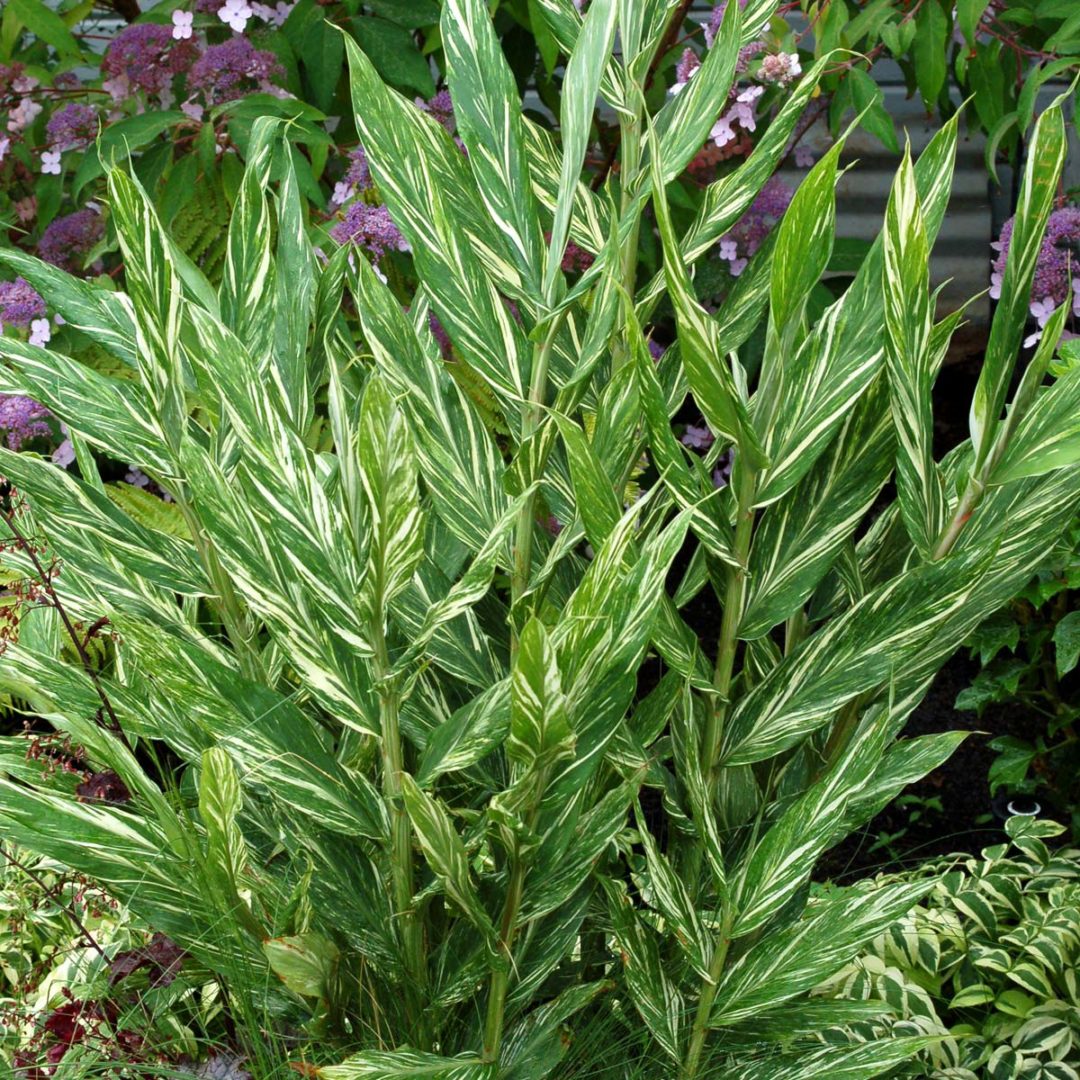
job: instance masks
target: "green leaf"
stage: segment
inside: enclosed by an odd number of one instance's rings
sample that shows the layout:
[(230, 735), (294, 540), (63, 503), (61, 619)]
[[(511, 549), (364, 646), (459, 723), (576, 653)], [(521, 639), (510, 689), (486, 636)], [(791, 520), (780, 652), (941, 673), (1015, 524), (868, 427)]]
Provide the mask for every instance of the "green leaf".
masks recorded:
[(320, 18), (312, 21), (305, 32), (299, 52), (299, 58), (303, 63), (306, 80), (311, 89), (311, 101), (320, 109), (325, 112), (331, 109), (343, 66), (344, 54), (344, 42), (339, 32)]
[(873, 135), (890, 151), (896, 155), (901, 151), (896, 135), (895, 125), (884, 104), (884, 93), (872, 77), (860, 67), (852, 67), (847, 75), (855, 111), (862, 116), (861, 125)]
[(956, 7), (956, 20), (967, 44), (971, 48), (975, 48), (976, 42), (976, 32), (983, 15), (989, 6), (989, 0), (958, 0)]
[(933, 457), (934, 432), (932, 390), (936, 370), (931, 345), (933, 315), (929, 290), (929, 248), (908, 147), (894, 181), (886, 214), (883, 271), (883, 290), (885, 301), (886, 356), (892, 413), (897, 439), (897, 488), (903, 520), (914, 544), (925, 560), (932, 557), (944, 526), (946, 510), (944, 484)]
[(421, 789), (409, 774), (403, 773), (401, 778), (403, 799), (418, 840), (430, 867), (442, 884), (448, 897), (458, 905), (469, 920), (492, 943), (496, 937), (496, 931), (482, 904), (470, 874), (468, 858), (463, 843), (446, 811), (430, 796)]
[(225, 872), (227, 877), (235, 886), (246, 864), (246, 845), (237, 823), (242, 804), (239, 783), (230, 757), (224, 750), (213, 748), (203, 752), (199, 784), (199, 813), (207, 832), (209, 854)]
[(409, 30), (377, 16), (355, 18), (350, 25), (357, 40), (382, 78), (388, 83), (401, 90), (411, 90), (426, 99), (434, 94), (435, 88), (429, 67)]
[(289, 990), (301, 996), (325, 999), (329, 998), (331, 991), (331, 983), (336, 974), (340, 954), (333, 942), (315, 933), (273, 938), (263, 942), (263, 949), (272, 970)]
[(977, 473), (990, 453), (1026, 324), (1034, 272), (1047, 222), (1053, 207), (1065, 155), (1065, 131), (1060, 106), (1054, 105), (1041, 114), (1036, 124), (1023, 177), (1001, 289), (1001, 297), (993, 318), (986, 354), (972, 402), (970, 423), (972, 443), (975, 449), (973, 472)]
[(914, 43), (914, 64), (917, 84), (924, 103), (928, 111), (934, 110), (946, 80), (946, 43), (949, 31), (949, 19), (938, 0), (929, 0), (919, 8), (915, 18), (916, 32)]
[(9, 0), (9, 5), (12, 15), (22, 23), (27, 30), (44, 42), (53, 47), (62, 59), (81, 60), (83, 55), (78, 43), (62, 19), (41, 0)]
[(1080, 611), (1072, 611), (1063, 616), (1055, 626), (1052, 639), (1055, 646), (1056, 667), (1059, 678), (1074, 670), (1080, 657)]
[(524, 770), (545, 768), (559, 758), (573, 752), (573, 734), (570, 727), (555, 654), (542, 623), (533, 617), (522, 630), (511, 678), (511, 722), (506, 744), (507, 756)]
[(443, 6), (441, 26), (457, 125), (468, 151), (468, 159), (488, 213), (506, 239), (525, 287), (539, 305), (543, 296), (543, 243), (538, 212), (532, 192), (520, 106), (515, 82), (492, 25), (487, 5), (480, 0), (450, 0)]
[(555, 285), (566, 245), (575, 195), (590, 136), (596, 100), (614, 36), (617, 8), (615, 0), (596, 0), (589, 7), (566, 68), (561, 97), (560, 128), (562, 139), (562, 155), (557, 196), (544, 280), (544, 295), (549, 300), (553, 298)]
[(359, 460), (361, 478), (366, 498), (371, 541), (368, 569), (362, 588), (363, 604), (376, 620), (385, 620), (387, 611), (394, 598), (408, 582), (423, 556), (423, 531), (412, 439), (401, 410), (394, 405), (385, 381), (375, 373), (369, 379), (362, 401), (356, 449), (344, 448), (347, 453), (355, 452)]
[(813, 1050), (794, 1055), (767, 1057), (739, 1071), (743, 1080), (863, 1080), (871, 1080), (886, 1073), (891, 1067), (901, 1064), (938, 1041), (938, 1036), (908, 1036), (870, 1041), (851, 1047), (833, 1046)]

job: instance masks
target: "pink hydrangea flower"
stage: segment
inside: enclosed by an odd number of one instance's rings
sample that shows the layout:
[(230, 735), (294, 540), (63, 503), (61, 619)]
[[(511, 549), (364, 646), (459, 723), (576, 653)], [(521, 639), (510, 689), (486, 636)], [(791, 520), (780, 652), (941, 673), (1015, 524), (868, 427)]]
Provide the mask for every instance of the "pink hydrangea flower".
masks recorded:
[(61, 171), (61, 155), (60, 151), (44, 151), (41, 156), (41, 170), (42, 174), (60, 175)]
[(253, 12), (246, 0), (227, 0), (218, 12), (218, 17), (237, 33), (242, 33), (245, 29), (248, 22), (253, 16)]
[(173, 39), (178, 40), (191, 39), (193, 32), (193, 13), (176, 9), (172, 14), (172, 21), (173, 25), (172, 34)]
[(10, 147), (10, 137), (4, 136), (0, 138), (0, 163), (2, 163)]
[(51, 329), (47, 317), (31, 320), (30, 327), (29, 344), (37, 346), (44, 346), (51, 338)]
[(810, 168), (814, 165), (816, 158), (814, 152), (808, 147), (802, 144), (798, 144), (794, 150), (794, 163), (797, 168)]
[(687, 447), (700, 450), (707, 450), (714, 440), (714, 435), (706, 425), (687, 425), (680, 440)]

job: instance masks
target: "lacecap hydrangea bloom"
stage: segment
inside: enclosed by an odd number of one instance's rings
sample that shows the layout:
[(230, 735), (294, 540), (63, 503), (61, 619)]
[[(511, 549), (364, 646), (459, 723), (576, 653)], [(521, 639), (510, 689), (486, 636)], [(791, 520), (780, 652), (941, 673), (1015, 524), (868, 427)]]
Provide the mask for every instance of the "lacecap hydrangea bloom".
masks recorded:
[(94, 247), (104, 234), (104, 222), (96, 210), (88, 206), (71, 214), (54, 219), (45, 230), (38, 244), (38, 255), (45, 261), (70, 272), (81, 269), (83, 258)]
[(20, 276), (13, 281), (0, 283), (0, 331), (6, 325), (22, 328), (28, 327), (33, 320), (44, 317), (46, 313), (46, 305), (41, 296)]
[(738, 276), (786, 211), (794, 195), (793, 189), (779, 177), (774, 176), (767, 182), (744, 215), (719, 242), (720, 257), (729, 263), (729, 268), (733, 276)]
[(101, 70), (106, 79), (104, 86), (116, 100), (121, 100), (133, 91), (159, 95), (169, 92), (175, 76), (188, 70), (199, 53), (192, 40), (174, 40), (171, 25), (145, 23), (125, 27), (110, 44), (101, 65)]
[[(1030, 313), (1037, 321), (1040, 330), (1027, 338), (1024, 344), (1029, 346), (1039, 339), (1042, 329), (1055, 309), (1067, 302), (1071, 302), (1072, 314), (1080, 318), (1080, 207), (1066, 206), (1051, 213), (1036, 263), (1029, 306)], [(999, 299), (1015, 219), (1008, 219), (1003, 226), (998, 240), (990, 245), (997, 254), (992, 262), (990, 296)]]
[(53, 432), (49, 422), (52, 415), (45, 407), (30, 398), (20, 395), (0, 395), (0, 429), (3, 433), (5, 443), (11, 451), (20, 451), (24, 443), (40, 438), (49, 438)]
[(71, 102), (52, 114), (46, 125), (46, 140), (53, 150), (63, 151), (86, 148), (96, 137), (98, 132), (98, 114), (92, 106), (75, 102)]
[(256, 49), (245, 37), (235, 36), (222, 44), (209, 46), (203, 54), (192, 66), (188, 78), (188, 90), (202, 91), (211, 104), (218, 104), (234, 100), (251, 91), (281, 92), (274, 80), (284, 75), (284, 70), (272, 52)]
[(368, 251), (377, 263), (389, 250), (408, 251), (409, 245), (392, 220), (387, 207), (358, 201), (349, 206), (342, 219), (330, 231), (332, 238), (340, 244), (352, 244)]

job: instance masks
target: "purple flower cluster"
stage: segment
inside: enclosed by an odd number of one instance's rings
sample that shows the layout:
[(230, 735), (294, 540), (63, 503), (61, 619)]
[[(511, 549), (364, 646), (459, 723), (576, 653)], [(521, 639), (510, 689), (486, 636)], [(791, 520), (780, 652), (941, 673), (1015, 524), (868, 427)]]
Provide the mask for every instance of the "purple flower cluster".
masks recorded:
[(43, 260), (70, 272), (80, 269), (83, 257), (94, 247), (104, 234), (104, 223), (100, 215), (92, 208), (86, 207), (71, 214), (54, 219), (45, 230), (38, 244), (38, 254)]
[(110, 44), (101, 65), (101, 72), (107, 77), (104, 86), (119, 100), (133, 90), (159, 95), (169, 92), (173, 78), (189, 68), (197, 56), (197, 47), (189, 40), (174, 40), (171, 25), (143, 23), (126, 27)]
[(0, 395), (0, 431), (4, 431), (7, 447), (14, 451), (19, 451), (25, 442), (38, 438), (47, 438), (53, 433), (49, 422), (52, 414), (44, 407), (27, 397), (19, 395)]
[(188, 79), (189, 89), (203, 91), (211, 104), (218, 104), (233, 100), (253, 90), (266, 91), (276, 89), (272, 81), (284, 75), (284, 70), (272, 52), (256, 49), (245, 37), (235, 36), (222, 44), (209, 46), (191, 68)]
[(10, 282), (0, 282), (0, 330), (6, 324), (18, 327), (27, 327), (33, 320), (45, 317), (46, 307), (44, 300), (21, 276)]
[(758, 249), (786, 211), (794, 194), (793, 189), (779, 177), (774, 176), (764, 186), (748, 210), (719, 242), (720, 256), (729, 262), (733, 277), (741, 274), (749, 259)]
[(98, 117), (96, 111), (89, 105), (72, 102), (52, 114), (46, 126), (46, 138), (49, 146), (60, 151), (85, 148), (96, 138), (98, 131)]
[[(1076, 283), (1080, 278), (1080, 207), (1066, 206), (1053, 212), (1049, 218), (1046, 231), (1037, 261), (1032, 288), (1032, 299), (1039, 301), (1051, 300), (1056, 307), (1065, 302), (1071, 295), (1075, 295)], [(1003, 226), (998, 241), (990, 246), (998, 253), (992, 264), (991, 297), (999, 298), (1014, 222), (1011, 218)], [(1080, 304), (1080, 295), (1073, 303)]]
[(342, 220), (330, 230), (331, 237), (341, 245), (350, 243), (370, 252), (377, 263), (389, 250), (408, 251), (407, 242), (392, 220), (387, 207), (358, 201), (348, 207)]
[[(722, 0), (712, 10), (708, 23), (703, 27), (707, 46), (711, 48), (720, 29), (726, 12), (727, 0)], [(746, 9), (748, 0), (738, 0), (740, 9)]]
[[(1050, 215), (1036, 264), (1029, 307), (1030, 313), (1035, 317), (1039, 329), (1024, 340), (1025, 348), (1037, 343), (1050, 317), (1059, 306), (1071, 299), (1073, 315), (1080, 317), (1080, 207), (1064, 206)], [(990, 296), (999, 299), (1015, 220), (1009, 219), (1003, 226), (998, 240), (990, 245), (997, 253), (992, 263)]]
[(450, 133), (454, 133), (456, 126), (453, 104), (449, 92), (445, 89), (438, 92), (425, 103), (421, 99), (417, 99), (416, 103), (422, 110), (430, 115)]

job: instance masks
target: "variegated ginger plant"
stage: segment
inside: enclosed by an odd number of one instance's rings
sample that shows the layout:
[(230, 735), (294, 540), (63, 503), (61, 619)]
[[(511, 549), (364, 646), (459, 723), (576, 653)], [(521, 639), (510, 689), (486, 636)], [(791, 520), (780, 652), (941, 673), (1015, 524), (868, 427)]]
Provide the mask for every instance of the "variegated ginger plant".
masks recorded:
[[(131, 370), (113, 379), (61, 354), (0, 337), (0, 388), (45, 402), (72, 430), (80, 477), (31, 456), (0, 452), (0, 470), (13, 483), (11, 566), (49, 579), (0, 663), (0, 681), (122, 778), (133, 798), (121, 806), (79, 802), (18, 770), (0, 784), (0, 829), (18, 843), (92, 876), (218, 974), (234, 1007), (253, 1002), (267, 1029), (307, 1023), (316, 1041), (292, 1055), (327, 1080), (417, 1076), (467, 1079), (585, 1075), (566, 1030), (611, 1023), (625, 1050), (587, 1064), (592, 1076), (875, 1077), (924, 1045), (919, 1039), (806, 1048), (801, 1037), (853, 1019), (861, 1006), (803, 999), (925, 893), (925, 883), (807, 893), (816, 858), (951, 752), (960, 735), (896, 738), (939, 666), (1024, 581), (1076, 510), (1080, 369), (1043, 385), (1063, 314), (1052, 319), (1005, 416), (1035, 259), (1065, 154), (1061, 109), (1052, 106), (1036, 126), (991, 343), (972, 407), (972, 442), (934, 461), (930, 391), (960, 315), (935, 322), (926, 261), (948, 201), (957, 133), (955, 119), (899, 170), (884, 228), (848, 290), (812, 324), (805, 304), (832, 251), (839, 144), (810, 171), (784, 219), (714, 316), (695, 299), (691, 268), (743, 213), (775, 168), (828, 60), (807, 72), (744, 165), (712, 184), (690, 229), (677, 235), (665, 193), (701, 145), (734, 79), (739, 52), (777, 3), (730, 4), (717, 43), (684, 91), (650, 114), (643, 90), (674, 5), (593, 0), (583, 18), (569, 0), (541, 0), (536, 9), (567, 56), (559, 143), (524, 115), (484, 3), (446, 0), (441, 29), (464, 155), (441, 126), (381, 82), (363, 52), (347, 42), (358, 130), (381, 195), (409, 243), (421, 286), (408, 309), (359, 255), (317, 260), (276, 122), (256, 123), (217, 293), (168, 238), (137, 181), (110, 168), (110, 210), (124, 256), (126, 293), (109, 293), (11, 250), (0, 253), (74, 328)], [(155, 530), (118, 506), (99, 477), (92, 450), (135, 464), (174, 496), (179, 526)], [(735, 465), (723, 490), (673, 436), (669, 420), (690, 392)], [(580, 182), (597, 95), (615, 109), (623, 132), (620, 168), (597, 193)], [(504, 415), (509, 434), (497, 443), (428, 331), (432, 310)], [(105, 618), (114, 638), (108, 667), (62, 661), (61, 642)], [(677, 341), (655, 365), (642, 333), (665, 295), (674, 309)], [(637, 242), (651, 205), (665, 256), (662, 275), (638, 282)], [(681, 612), (703, 589), (716, 593), (719, 625), (701, 640)], [(767, 329), (760, 375), (749, 381), (738, 354), (762, 319)], [(569, 237), (597, 258), (571, 287), (559, 268)], [(621, 498), (644, 450), (654, 467), (632, 507)], [(869, 511), (894, 474), (898, 499), (870, 522)], [(651, 690), (637, 676), (649, 656), (663, 672)], [(538, 524), (541, 505), (565, 524), (556, 536)], [(311, 431), (326, 422), (333, 447), (320, 451)]]

